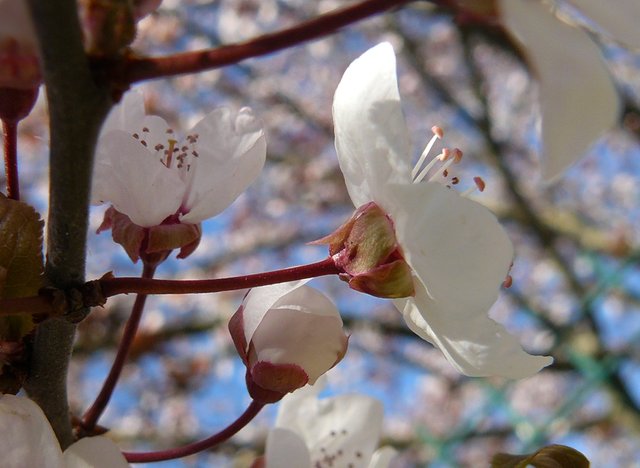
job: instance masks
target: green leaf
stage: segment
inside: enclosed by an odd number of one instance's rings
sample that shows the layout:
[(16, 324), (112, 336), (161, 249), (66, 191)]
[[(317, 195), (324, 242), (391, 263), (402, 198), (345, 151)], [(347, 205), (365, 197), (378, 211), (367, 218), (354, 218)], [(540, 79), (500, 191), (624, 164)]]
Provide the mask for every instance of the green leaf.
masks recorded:
[[(35, 210), (25, 203), (7, 198), (0, 193), (0, 298), (13, 298), (37, 295), (38, 291), (42, 286), (43, 261), (42, 246), (43, 221)], [(0, 341), (18, 341), (26, 334), (33, 329), (33, 323), (30, 316), (0, 317)]]
[(494, 455), (491, 462), (491, 468), (525, 468), (531, 466), (537, 468), (588, 468), (590, 464), (589, 460), (580, 452), (572, 448), (561, 445), (552, 445), (542, 448), (532, 454), (516, 455), (501, 453)]

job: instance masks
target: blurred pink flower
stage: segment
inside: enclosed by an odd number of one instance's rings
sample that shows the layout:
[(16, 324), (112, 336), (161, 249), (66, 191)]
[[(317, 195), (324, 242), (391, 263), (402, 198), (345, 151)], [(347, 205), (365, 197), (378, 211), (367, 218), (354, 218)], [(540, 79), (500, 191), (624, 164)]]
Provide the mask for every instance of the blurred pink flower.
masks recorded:
[[(424, 161), (440, 131), (435, 129), (435, 134), (412, 172), (408, 132), (402, 112), (397, 84), (394, 52), (390, 44), (383, 43), (366, 52), (352, 63), (346, 71), (335, 93), (333, 111), (337, 153), (349, 194), (355, 206), (359, 207), (373, 201), (385, 211), (394, 223), (396, 235), (406, 261), (413, 271), (415, 296), (393, 301), (409, 327), (419, 336), (437, 346), (458, 371), (470, 376), (500, 376), (515, 378), (530, 376), (553, 361), (550, 357), (532, 356), (524, 352), (515, 338), (507, 333), (505, 329), (487, 316), (487, 312), (497, 299), (500, 287), (507, 277), (513, 256), (512, 244), (493, 214), (480, 204), (437, 181), (461, 155), (460, 151), (445, 152), (424, 167)], [(442, 164), (436, 175), (423, 183), (419, 183), (437, 162)], [(459, 181), (449, 177), (447, 183), (454, 185)]]
[(0, 400), (0, 430), (2, 437), (0, 444), (2, 455), (2, 467), (9, 468), (40, 467), (55, 468), (116, 468), (129, 466), (122, 454), (116, 445), (106, 437), (102, 436), (85, 438), (73, 444), (63, 453), (52, 429), (44, 414), (38, 405), (28, 398), (11, 395), (1, 395)]
[[(556, 16), (550, 7), (542, 2), (526, 0), (499, 0), (500, 17), (507, 29), (523, 47), (525, 54), (538, 78), (540, 89), (541, 137), (543, 158), (542, 169), (544, 179), (550, 181), (558, 177), (575, 162), (608, 130), (618, 123), (620, 106), (617, 92), (599, 48), (592, 40), (588, 33)], [(640, 33), (637, 24), (640, 17), (640, 3), (635, 0), (618, 0), (607, 2), (599, 0), (572, 0), (572, 2), (598, 24), (623, 42), (640, 47)]]
[(241, 306), (230, 320), (229, 329), (235, 345), (247, 368), (247, 386), (252, 397), (261, 402), (276, 402), (286, 394), (309, 383), (313, 384), (319, 377), (339, 362), (346, 352), (348, 339), (343, 330), (341, 317), (334, 304), (324, 295), (313, 288), (304, 285), (304, 281), (252, 288), (246, 296)]

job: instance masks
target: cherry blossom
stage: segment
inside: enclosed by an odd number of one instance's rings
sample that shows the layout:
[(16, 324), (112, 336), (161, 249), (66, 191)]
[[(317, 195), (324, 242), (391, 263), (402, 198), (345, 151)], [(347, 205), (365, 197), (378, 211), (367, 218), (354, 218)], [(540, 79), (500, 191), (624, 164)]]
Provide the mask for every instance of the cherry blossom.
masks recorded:
[(8, 468), (38, 467), (55, 468), (116, 468), (129, 466), (117, 446), (106, 437), (102, 436), (85, 438), (73, 444), (63, 453), (52, 429), (44, 414), (38, 405), (28, 398), (11, 395), (1, 395), (0, 400), (0, 430), (3, 434), (2, 441), (2, 466)]
[(272, 402), (280, 400), (285, 394), (303, 386), (308, 383), (312, 384), (323, 374), (339, 362), (346, 352), (348, 339), (343, 330), (341, 317), (335, 305), (324, 295), (315, 289), (305, 285), (306, 280), (250, 289), (239, 309), (230, 321), (229, 328), (235, 345), (247, 368), (247, 386), (252, 397), (262, 402)]
[(275, 428), (269, 432), (266, 445), (265, 456), (266, 468), (273, 468), (285, 466), (322, 468), (326, 467), (381, 468), (387, 467), (395, 455), (395, 450), (386, 447), (376, 450), (380, 438), (383, 416), (382, 404), (376, 399), (363, 395), (355, 394), (345, 395), (322, 399), (316, 398), (322, 387), (319, 383), (313, 386), (307, 386), (285, 397), (280, 404)]
[[(366, 52), (348, 67), (335, 93), (333, 109), (337, 153), (349, 194), (355, 206), (360, 207), (372, 201), (382, 208), (393, 222), (400, 249), (413, 273), (415, 296), (394, 301), (409, 327), (418, 335), (438, 347), (454, 367), (468, 376), (500, 376), (514, 378), (530, 376), (553, 361), (550, 357), (532, 356), (524, 352), (516, 339), (507, 333), (503, 327), (488, 317), (486, 313), (497, 299), (500, 287), (507, 277), (513, 257), (513, 245), (493, 214), (484, 207), (441, 182), (454, 186), (459, 180), (447, 176), (449, 167), (461, 158), (461, 152), (446, 150), (425, 166), (426, 156), (441, 133), (438, 128), (413, 170), (410, 166), (411, 152), (397, 85), (394, 53), (390, 44), (383, 43)], [(436, 164), (441, 164), (434, 176), (422, 182)], [(477, 177), (476, 183), (482, 190), (483, 182)]]
[[(582, 156), (589, 147), (618, 122), (619, 101), (616, 89), (600, 51), (587, 32), (556, 17), (549, 7), (541, 2), (525, 0), (501, 0), (499, 4), (502, 21), (513, 36), (521, 43), (538, 79), (540, 88), (541, 128), (541, 139), (544, 158), (542, 165), (543, 178), (548, 181), (555, 179)], [(572, 0), (576, 5), (598, 22), (607, 30), (618, 33), (622, 40), (638, 45), (640, 41), (637, 25), (637, 19), (640, 9), (638, 2), (626, 1), (605, 2), (586, 0)]]
[[(257, 178), (265, 162), (266, 144), (260, 122), (247, 107), (235, 113), (223, 107), (206, 115), (182, 141), (161, 117), (145, 115), (143, 95), (131, 91), (112, 111), (104, 125), (97, 147), (92, 194), (92, 204), (110, 203), (118, 213), (109, 213), (102, 228), (119, 227), (123, 241), (116, 239), (117, 233), (114, 228), (114, 239), (123, 244), (134, 261), (146, 235), (150, 245), (157, 238), (157, 251), (183, 247), (182, 258), (191, 253), (200, 236), (199, 227), (192, 229), (180, 229), (178, 225), (196, 226), (202, 221), (218, 214), (226, 208)], [(129, 219), (135, 226), (128, 225), (119, 213)]]

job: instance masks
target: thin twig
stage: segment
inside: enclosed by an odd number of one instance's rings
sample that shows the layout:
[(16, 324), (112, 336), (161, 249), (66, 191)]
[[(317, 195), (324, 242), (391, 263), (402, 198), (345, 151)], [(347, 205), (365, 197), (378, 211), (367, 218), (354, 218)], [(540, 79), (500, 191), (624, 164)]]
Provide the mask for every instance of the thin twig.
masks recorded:
[(133, 463), (145, 463), (176, 459), (195, 454), (214, 447), (219, 444), (227, 440), (248, 424), (259, 412), (264, 406), (264, 404), (253, 401), (251, 403), (242, 415), (230, 425), (221, 431), (204, 440), (180, 447), (161, 451), (140, 453), (132, 452), (124, 452), (123, 454), (128, 462)]
[[(131, 314), (125, 326), (124, 332), (119, 344), (115, 359), (103, 386), (91, 407), (87, 410), (82, 419), (81, 424), (83, 428), (88, 431), (92, 431), (109, 402), (120, 376), (141, 320), (147, 296), (147, 294), (138, 294), (132, 308)], [(152, 278), (156, 269), (156, 265), (145, 264), (143, 268), (142, 278)]]
[(4, 143), (4, 152), (6, 183), (6, 190), (8, 198), (16, 200), (20, 199), (18, 172), (17, 149), (17, 122), (5, 119), (2, 120)]
[(360, 3), (328, 13), (286, 29), (257, 37), (248, 41), (206, 50), (194, 51), (162, 57), (148, 58), (130, 57), (124, 65), (121, 79), (115, 79), (124, 84), (130, 84), (135, 82), (209, 70), (236, 63), (245, 59), (265, 55), (329, 35), (341, 28), (361, 20), (408, 3), (411, 0), (367, 0)]

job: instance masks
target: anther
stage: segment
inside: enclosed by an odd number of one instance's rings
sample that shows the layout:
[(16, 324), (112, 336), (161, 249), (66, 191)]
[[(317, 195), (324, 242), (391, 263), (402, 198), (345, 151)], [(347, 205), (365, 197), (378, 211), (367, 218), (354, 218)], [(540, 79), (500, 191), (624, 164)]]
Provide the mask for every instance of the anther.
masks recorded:
[(143, 127), (142, 132), (144, 133), (148, 133), (150, 131), (148, 127)]
[(485, 182), (484, 181), (481, 177), (477, 176), (472, 179), (480, 192), (483, 192), (486, 186)]
[(511, 275), (507, 275), (502, 285), (505, 288), (509, 288), (511, 287), (513, 283), (513, 279)]
[(453, 151), (453, 155), (454, 161), (456, 164), (460, 162), (462, 160), (463, 154), (462, 150), (461, 150), (458, 148), (454, 148)]

